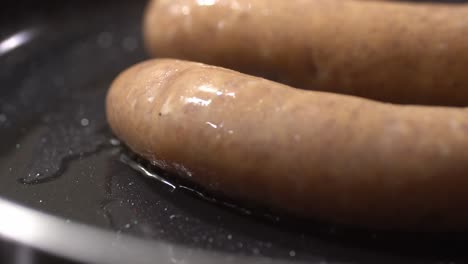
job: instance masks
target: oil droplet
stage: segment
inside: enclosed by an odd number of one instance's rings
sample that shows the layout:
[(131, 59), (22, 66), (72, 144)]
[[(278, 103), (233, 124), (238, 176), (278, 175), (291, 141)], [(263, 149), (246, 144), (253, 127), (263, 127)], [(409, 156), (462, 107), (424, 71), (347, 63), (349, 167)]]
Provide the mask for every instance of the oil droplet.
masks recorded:
[(296, 252), (293, 250), (292, 249), (289, 253), (290, 258), (291, 257), (295, 257), (296, 256)]
[(206, 106), (210, 105), (212, 101), (211, 99), (207, 100), (206, 100), (199, 98), (195, 97), (191, 97), (189, 98), (185, 98), (185, 103), (190, 104), (188, 103), (193, 104), (201, 106)]
[(136, 38), (132, 37), (127, 37), (122, 41), (122, 45), (123, 49), (129, 52), (132, 52), (136, 50), (138, 46), (138, 43)]
[[(32, 150), (34, 158), (26, 165), (30, 173), (18, 179), (21, 182), (25, 184), (37, 184), (52, 180), (62, 175), (62, 173), (71, 162), (97, 152), (108, 147), (107, 143), (109, 139), (105, 129), (105, 115), (102, 109), (102, 98), (93, 93), (84, 95), (79, 99), (87, 102), (86, 104), (79, 101), (72, 101), (63, 105), (60, 111), (54, 112), (47, 115), (47, 119), (41, 128), (37, 143)], [(84, 117), (89, 114), (93, 115), (93, 122)]]
[(197, 4), (203, 6), (209, 6), (213, 5), (218, 1), (216, 0), (197, 0)]
[(211, 126), (211, 127), (216, 129), (218, 126), (210, 122), (206, 122), (207, 125)]
[(231, 240), (232, 239), (232, 235), (230, 233), (227, 237), (228, 240)]
[[(174, 190), (178, 187), (177, 186), (169, 182), (160, 176), (148, 170), (139, 164), (132, 160), (127, 156), (123, 154), (120, 157), (120, 161), (128, 165), (133, 169), (141, 173), (146, 176), (157, 180), (169, 186)], [(167, 210), (167, 208), (164, 209)]]
[(109, 140), (109, 143), (113, 146), (118, 146), (122, 143), (117, 139), (113, 138)]
[(97, 44), (102, 48), (109, 48), (111, 45), (112, 47), (113, 38), (112, 34), (109, 32), (103, 32), (101, 33), (100, 33), (97, 40)]
[(89, 120), (86, 118), (82, 118), (80, 122), (82, 126), (88, 126), (89, 124)]

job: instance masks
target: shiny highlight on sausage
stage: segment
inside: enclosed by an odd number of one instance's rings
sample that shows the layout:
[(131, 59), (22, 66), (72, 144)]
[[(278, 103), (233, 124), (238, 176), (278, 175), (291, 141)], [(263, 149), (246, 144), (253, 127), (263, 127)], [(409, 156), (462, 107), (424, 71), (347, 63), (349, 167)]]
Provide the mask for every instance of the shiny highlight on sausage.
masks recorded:
[(178, 60), (160, 59), (143, 62), (123, 72), (113, 83), (107, 97), (107, 118), (114, 133), (134, 151), (163, 169), (202, 185), (210, 190), (219, 191), (233, 198), (269, 207), (305, 217), (365, 227), (414, 229), (419, 230), (460, 230), (468, 227), (468, 110), (464, 108), (409, 106), (387, 104), (351, 96), (297, 89), (267, 80), (212, 66)]

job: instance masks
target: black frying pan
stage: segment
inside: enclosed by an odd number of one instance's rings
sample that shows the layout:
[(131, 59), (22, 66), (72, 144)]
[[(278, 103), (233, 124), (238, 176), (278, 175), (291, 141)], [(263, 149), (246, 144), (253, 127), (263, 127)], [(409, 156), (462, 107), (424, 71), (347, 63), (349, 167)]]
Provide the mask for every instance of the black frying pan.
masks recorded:
[(237, 210), (203, 200), (193, 193), (178, 189), (174, 191), (167, 185), (144, 176), (130, 154), (114, 140), (105, 122), (104, 97), (112, 79), (125, 68), (146, 58), (141, 41), (140, 23), (145, 1), (18, 1), (4, 3), (0, 9), (0, 235), (3, 239), (0, 248), (0, 263), (30, 263), (41, 260), (61, 262), (70, 261), (105, 263), (297, 263), (301, 262), (316, 263), (462, 263), (468, 261), (467, 234), (447, 234), (429, 235), (408, 233), (400, 234), (355, 230), (276, 216), (265, 217), (262, 210), (249, 215), (243, 210)]

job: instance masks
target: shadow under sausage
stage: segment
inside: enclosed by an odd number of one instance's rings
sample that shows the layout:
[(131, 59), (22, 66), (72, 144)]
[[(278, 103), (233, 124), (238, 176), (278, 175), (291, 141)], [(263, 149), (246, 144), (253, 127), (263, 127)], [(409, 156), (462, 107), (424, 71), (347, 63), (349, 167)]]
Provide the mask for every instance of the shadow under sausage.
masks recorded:
[[(266, 256), (278, 258), (290, 258), (289, 253), (294, 254), (296, 260), (323, 259), (329, 261), (346, 262), (351, 261), (361, 263), (412, 263), (422, 261), (426, 263), (453, 262), (468, 262), (468, 254), (466, 250), (467, 232), (453, 233), (433, 233), (372, 230), (332, 224), (308, 219), (303, 219), (271, 211), (266, 208), (238, 203), (218, 193), (213, 193), (173, 175), (168, 175), (137, 157), (133, 156), (139, 164), (165, 178), (178, 187), (174, 192), (167, 186), (153, 179), (142, 177), (142, 181), (153, 191), (156, 192), (174, 206), (178, 208), (185, 214), (197, 219), (208, 226), (221, 227), (231, 233), (249, 240), (272, 244), (270, 250), (264, 252)], [(214, 247), (214, 249), (224, 251), (223, 247)], [(200, 247), (200, 243), (195, 246)]]

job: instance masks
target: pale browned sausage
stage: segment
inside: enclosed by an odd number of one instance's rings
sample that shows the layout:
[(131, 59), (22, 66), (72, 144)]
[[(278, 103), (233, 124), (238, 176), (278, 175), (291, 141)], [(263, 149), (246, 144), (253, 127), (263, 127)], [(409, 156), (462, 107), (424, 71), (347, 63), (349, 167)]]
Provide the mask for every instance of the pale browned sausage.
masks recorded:
[(463, 108), (403, 106), (382, 103), (350, 96), (295, 89), (274, 82), (203, 64), (173, 60), (151, 60), (137, 65), (122, 73), (113, 84), (107, 96), (107, 118), (115, 134), (133, 150), (162, 168), (187, 178), (212, 190), (220, 191), (232, 197), (300, 215), (342, 223), (383, 228), (409, 228), (434, 230), (465, 229), (468, 225), (468, 110)]
[(152, 55), (192, 60), (239, 70), (243, 72), (262, 76), (298, 87), (356, 95), (391, 102), (427, 104), (468, 105), (468, 4), (451, 4), (417, 3), (394, 1), (295, 0), (287, 1), (255, 0), (153, 0), (147, 8), (144, 26), (146, 45)]

